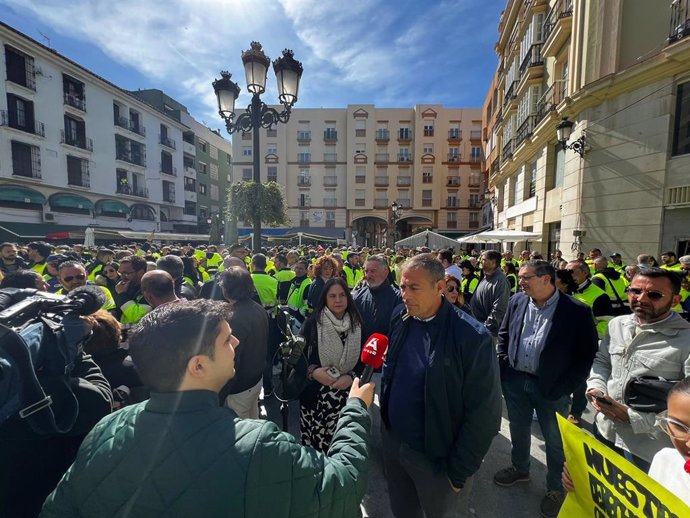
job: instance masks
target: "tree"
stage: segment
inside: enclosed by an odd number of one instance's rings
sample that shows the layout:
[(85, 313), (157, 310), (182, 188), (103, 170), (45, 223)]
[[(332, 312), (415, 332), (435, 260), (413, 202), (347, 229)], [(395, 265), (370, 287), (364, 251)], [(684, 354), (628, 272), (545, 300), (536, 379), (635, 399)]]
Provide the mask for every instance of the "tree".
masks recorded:
[(228, 216), (239, 221), (253, 221), (255, 212), (257, 209), (262, 223), (272, 226), (289, 224), (284, 202), (282, 187), (277, 182), (268, 182), (257, 185), (252, 181), (235, 182), (228, 190), (228, 203), (227, 212)]

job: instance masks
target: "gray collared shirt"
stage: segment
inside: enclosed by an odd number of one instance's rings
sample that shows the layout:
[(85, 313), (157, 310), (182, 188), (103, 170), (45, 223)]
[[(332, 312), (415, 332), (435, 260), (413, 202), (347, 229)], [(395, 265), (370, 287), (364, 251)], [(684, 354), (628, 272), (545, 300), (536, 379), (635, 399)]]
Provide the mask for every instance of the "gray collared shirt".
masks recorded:
[(549, 332), (558, 301), (559, 297), (559, 291), (557, 288), (553, 295), (540, 307), (536, 305), (533, 299), (530, 299), (524, 319), (520, 342), (516, 357), (515, 370), (536, 374), (538, 369), (540, 356), (545, 344), (546, 338)]

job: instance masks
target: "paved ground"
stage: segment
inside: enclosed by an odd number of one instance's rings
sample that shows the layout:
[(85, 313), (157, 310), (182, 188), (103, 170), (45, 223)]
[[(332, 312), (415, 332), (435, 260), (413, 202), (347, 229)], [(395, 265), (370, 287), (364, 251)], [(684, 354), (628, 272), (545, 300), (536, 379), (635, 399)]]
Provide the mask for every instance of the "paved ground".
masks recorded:
[[(499, 435), (495, 437), (491, 448), (475, 479), (471, 508), (474, 515), (479, 518), (538, 518), (540, 502), (545, 490), (545, 455), (544, 444), (539, 428), (538, 423), (534, 422), (532, 432), (532, 450), (531, 482), (527, 484), (519, 484), (510, 488), (497, 487), (493, 482), (493, 476), (496, 471), (510, 465), (510, 438), (505, 409)], [(368, 492), (362, 504), (363, 516), (371, 518), (393, 518), (389, 505), (381, 458), (380, 416), (377, 398), (372, 409), (373, 425), (373, 439)], [(298, 409), (297, 403), (291, 403), (289, 413), (289, 432), (295, 435), (299, 434)], [(282, 422), (278, 402), (272, 397), (266, 406), (267, 415), (280, 426)], [(591, 422), (591, 409), (588, 409), (584, 419)]]

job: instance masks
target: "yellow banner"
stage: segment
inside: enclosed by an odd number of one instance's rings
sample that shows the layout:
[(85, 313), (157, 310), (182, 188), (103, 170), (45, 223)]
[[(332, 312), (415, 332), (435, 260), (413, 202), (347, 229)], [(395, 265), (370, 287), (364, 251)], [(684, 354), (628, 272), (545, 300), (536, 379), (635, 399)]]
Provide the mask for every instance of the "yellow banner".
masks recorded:
[(674, 495), (651, 478), (644, 472), (603, 444), (587, 432), (577, 427), (561, 416), (557, 415), (562, 438), (566, 462), (576, 491), (568, 494), (558, 516), (563, 518), (690, 518), (690, 508)]

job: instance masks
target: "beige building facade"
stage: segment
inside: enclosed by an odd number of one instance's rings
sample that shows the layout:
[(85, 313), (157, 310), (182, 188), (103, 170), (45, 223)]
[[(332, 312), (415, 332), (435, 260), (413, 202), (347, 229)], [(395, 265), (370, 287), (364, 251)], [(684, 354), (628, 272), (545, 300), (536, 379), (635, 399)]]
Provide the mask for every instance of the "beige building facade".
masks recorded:
[[(481, 110), (444, 108), (440, 105), (418, 105), (410, 109), (377, 108), (373, 105), (350, 105), (341, 109), (294, 109), (289, 122), (261, 132), (261, 181), (276, 181), (284, 187), (285, 199), (292, 225), (290, 230), (341, 239), (360, 245), (383, 246), (412, 233), (420, 227), (433, 229), (448, 235), (462, 235), (480, 227), (482, 197), (486, 185), (481, 170)], [(233, 142), (233, 178), (250, 180), (252, 176), (252, 135), (234, 135)], [(391, 207), (394, 201), (403, 209), (395, 219)], [(250, 222), (240, 222), (240, 233), (250, 232)], [(277, 233), (286, 229), (273, 229)]]
[[(499, 57), (498, 75), (499, 115), (485, 128), (500, 151), (490, 166), (490, 188), (495, 195), (494, 226), (540, 232), (542, 241), (534, 246), (545, 254), (559, 248), (567, 258), (598, 247), (606, 254), (620, 252), (627, 263), (643, 252), (658, 255), (669, 248), (679, 254), (690, 253), (690, 142), (687, 128), (690, 121), (690, 44), (687, 2), (650, 2), (643, 0), (600, 1), (564, 0), (537, 0), (530, 2), (509, 0), (501, 19), (496, 49)], [(557, 140), (556, 128), (566, 116), (575, 125), (568, 146), (585, 137), (582, 155), (572, 148), (565, 149)]]

